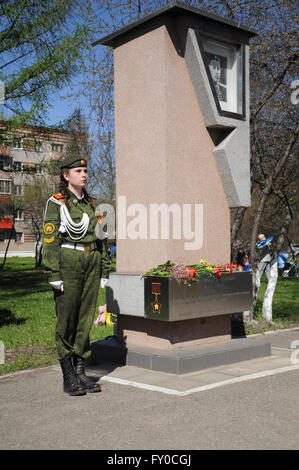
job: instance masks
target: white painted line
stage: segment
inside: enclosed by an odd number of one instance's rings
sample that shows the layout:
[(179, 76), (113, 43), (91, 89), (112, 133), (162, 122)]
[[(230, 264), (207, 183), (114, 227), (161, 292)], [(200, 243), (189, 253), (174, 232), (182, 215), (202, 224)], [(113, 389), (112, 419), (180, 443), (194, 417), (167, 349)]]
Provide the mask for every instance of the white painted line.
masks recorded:
[(285, 348), (273, 347), (272, 345), (272, 349), (275, 349), (287, 351), (293, 351), (293, 349)]
[(157, 386), (136, 382), (130, 380), (120, 379), (113, 377), (106, 376), (102, 376), (100, 380), (102, 381), (102, 380), (113, 383), (132, 386), (136, 388), (146, 389), (147, 390), (160, 392), (168, 394), (175, 395), (183, 396), (186, 392), (182, 392), (175, 390)]
[(291, 365), (293, 366), (288, 366), (271, 370), (267, 370), (239, 377), (236, 377), (222, 381), (194, 388), (184, 391), (179, 391), (172, 389), (151, 385), (132, 381), (131, 380), (119, 379), (115, 377), (103, 376), (102, 375), (101, 380), (113, 383), (132, 386), (137, 388), (169, 394), (179, 396), (185, 396), (203, 391), (209, 390), (227, 385), (256, 379), (271, 376), (282, 373), (297, 370), (299, 370), (299, 365)]
[(299, 365), (291, 365), (293, 366), (288, 366), (271, 370), (267, 370), (239, 377), (237, 377), (212, 384), (187, 390), (186, 393), (187, 394), (195, 393), (201, 391), (208, 390), (226, 385), (229, 385), (235, 383), (252, 380), (269, 376), (272, 376), (277, 374), (291, 371), (299, 369)]

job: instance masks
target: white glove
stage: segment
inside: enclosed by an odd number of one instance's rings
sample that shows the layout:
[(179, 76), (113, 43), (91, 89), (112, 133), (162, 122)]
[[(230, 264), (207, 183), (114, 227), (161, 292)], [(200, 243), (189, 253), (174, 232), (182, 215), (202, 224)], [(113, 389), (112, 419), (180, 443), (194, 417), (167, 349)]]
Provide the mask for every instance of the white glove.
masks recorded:
[(101, 288), (103, 288), (108, 284), (109, 280), (104, 278), (101, 278)]
[(60, 290), (63, 292), (64, 288), (63, 290), (63, 281), (59, 280), (61, 281), (53, 281), (48, 283), (55, 289)]

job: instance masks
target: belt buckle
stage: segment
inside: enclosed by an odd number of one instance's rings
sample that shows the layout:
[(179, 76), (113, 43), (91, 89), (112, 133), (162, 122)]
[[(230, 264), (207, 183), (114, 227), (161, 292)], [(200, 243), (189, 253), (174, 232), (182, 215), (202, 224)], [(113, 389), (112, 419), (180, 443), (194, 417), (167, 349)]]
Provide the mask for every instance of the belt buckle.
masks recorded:
[(85, 244), (84, 247), (84, 251), (87, 252), (91, 251), (92, 249), (92, 245), (90, 244)]

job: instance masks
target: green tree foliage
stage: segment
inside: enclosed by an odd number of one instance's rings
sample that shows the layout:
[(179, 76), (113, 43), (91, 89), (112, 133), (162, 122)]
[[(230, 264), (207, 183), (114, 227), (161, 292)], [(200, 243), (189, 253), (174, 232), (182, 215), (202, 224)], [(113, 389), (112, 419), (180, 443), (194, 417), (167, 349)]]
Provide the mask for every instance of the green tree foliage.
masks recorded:
[(51, 102), (51, 94), (64, 86), (80, 70), (82, 54), (85, 50), (91, 33), (89, 22), (89, 3), (76, 0), (0, 0), (0, 79), (5, 85), (5, 101), (3, 107), (10, 119), (10, 124), (16, 126), (22, 123), (39, 124), (44, 124), (47, 114), (47, 110)]

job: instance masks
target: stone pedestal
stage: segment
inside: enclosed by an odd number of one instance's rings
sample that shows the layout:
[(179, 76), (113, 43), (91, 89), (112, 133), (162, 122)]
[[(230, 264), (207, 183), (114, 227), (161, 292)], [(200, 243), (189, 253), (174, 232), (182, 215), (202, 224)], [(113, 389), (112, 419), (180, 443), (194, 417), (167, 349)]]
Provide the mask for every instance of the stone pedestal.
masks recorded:
[(177, 349), (160, 349), (156, 347), (135, 346), (133, 345), (129, 346), (119, 343), (114, 337), (101, 341), (96, 341), (92, 343), (92, 355), (88, 363), (95, 364), (102, 361), (110, 361), (118, 365), (126, 365), (138, 367), (155, 371), (165, 372), (175, 374), (183, 374), (232, 363), (264, 357), (271, 355), (271, 345), (269, 341), (245, 338), (207, 344), (191, 347), (185, 347)]
[(178, 321), (166, 323), (158, 320), (152, 320), (136, 317), (121, 315), (119, 317), (117, 329), (117, 334), (119, 341), (123, 341), (128, 347), (132, 346), (153, 348), (157, 348), (161, 350), (173, 350), (187, 348), (215, 342), (227, 341), (231, 340), (231, 314), (200, 318), (190, 320)]

